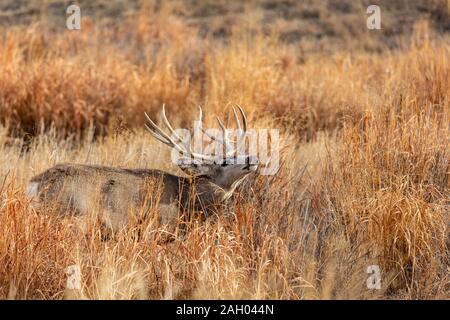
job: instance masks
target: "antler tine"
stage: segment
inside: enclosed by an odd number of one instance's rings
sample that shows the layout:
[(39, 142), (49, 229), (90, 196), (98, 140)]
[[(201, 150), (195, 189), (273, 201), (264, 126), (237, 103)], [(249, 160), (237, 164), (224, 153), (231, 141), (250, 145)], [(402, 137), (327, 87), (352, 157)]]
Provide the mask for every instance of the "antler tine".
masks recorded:
[(214, 136), (210, 134), (205, 130), (202, 127), (201, 130), (203, 133), (205, 135), (210, 139), (217, 142), (222, 144), (223, 146), (224, 142), (222, 139), (221, 139)]
[[(226, 141), (223, 140), (208, 133), (201, 127), (200, 129), (202, 132), (204, 134), (209, 138), (214, 141), (219, 143), (225, 146), (228, 145), (228, 139), (226, 135), (226, 128), (225, 126), (219, 117), (216, 116), (216, 119), (223, 133), (223, 135)], [(201, 122), (202, 122), (203, 116), (203, 111), (201, 107), (199, 105), (199, 116), (198, 121)], [(194, 153), (190, 152), (193, 154), (196, 154)]]
[(145, 115), (147, 119), (150, 123), (151, 127), (146, 124), (145, 125), (149, 132), (157, 139), (167, 145), (174, 148), (181, 153), (186, 154), (187, 152), (185, 148), (182, 148), (176, 143), (153, 122), (146, 112), (144, 112)]
[(233, 106), (232, 108), (234, 117), (237, 127), (237, 128), (240, 132), (241, 128), (240, 124), (235, 107)]
[(168, 120), (165, 111), (165, 104), (163, 104), (162, 107), (162, 119), (164, 123), (169, 130), (171, 134), (175, 137), (178, 142), (183, 142), (183, 140), (175, 131)]
[[(240, 140), (242, 139), (241, 128), (240, 123), (238, 118), (237, 113), (234, 106), (232, 107), (234, 118), (236, 123), (237, 129), (239, 133), (238, 142), (237, 140), (238, 145), (234, 148), (225, 152), (225, 156), (226, 158), (235, 154), (237, 151), (240, 144)], [(224, 133), (224, 139), (228, 145), (229, 140), (223, 127), (223, 123), (221, 126), (221, 127)], [(220, 120), (218, 117), (218, 121)], [(221, 124), (220, 121), (219, 124)], [(226, 150), (226, 145), (225, 148)]]
[[(204, 159), (205, 160), (215, 160), (215, 157), (196, 153), (191, 151), (191, 147), (189, 144), (189, 151), (192, 156)], [(203, 111), (200, 105), (198, 106), (199, 112), (199, 114), (197, 122), (199, 122), (201, 125), (203, 121)], [(201, 127), (203, 126), (200, 126), (200, 130), (206, 135), (214, 140), (216, 138), (206, 133), (206, 131)]]
[(148, 130), (155, 132), (162, 137), (171, 144), (175, 144), (173, 140), (156, 125), (151, 119), (145, 111), (144, 114), (145, 116), (149, 122), (151, 126), (151, 129), (147, 124), (146, 126)]
[(225, 136), (226, 128), (219, 117), (217, 116), (216, 115), (216, 119), (220, 127), (224, 133)]
[(242, 122), (243, 129), (241, 128), (240, 121), (239, 121), (235, 107), (233, 107), (233, 111), (235, 120), (239, 131), (239, 136), (238, 138), (236, 147), (232, 150), (226, 153), (226, 157), (233, 156), (243, 144), (245, 135), (247, 130), (247, 120), (244, 112), (240, 105), (236, 104), (237, 109), (238, 108), (242, 118)]
[[(236, 110), (234, 106), (232, 108), (234, 117), (239, 135), (237, 141), (233, 141), (233, 143), (237, 143), (237, 146), (231, 150), (226, 151), (226, 157), (234, 155), (241, 145), (244, 137), (247, 130), (247, 121), (244, 110), (238, 105), (235, 105), (238, 109), (242, 119), (242, 128)], [(223, 133), (223, 140), (208, 133), (202, 128), (201, 129), (202, 132), (213, 141), (220, 143), (226, 147), (230, 144), (230, 140), (227, 135), (226, 127), (218, 116), (216, 116), (217, 122)], [(200, 118), (201, 120), (202, 115), (201, 113)], [(201, 107), (200, 110), (201, 112)]]
[(247, 130), (247, 119), (245, 113), (240, 105), (236, 104), (236, 105), (240, 112), (242, 118), (244, 131), (245, 133)]
[[(146, 112), (144, 112), (145, 117), (146, 117), (150, 124), (150, 126), (145, 124), (146, 127), (152, 135), (154, 137), (158, 140), (169, 146), (174, 148), (182, 154), (192, 157), (210, 161), (215, 159), (214, 157), (197, 153), (192, 152), (189, 145), (189, 151), (183, 146), (181, 146), (177, 143), (168, 135), (153, 122)], [(170, 125), (165, 115), (164, 108), (163, 110), (163, 120), (168, 127), (172, 134), (176, 134)], [(178, 140), (183, 141), (177, 134)]]
[(200, 105), (198, 106), (199, 112), (199, 119), (196, 121), (199, 121), (201, 124), (203, 120), (202, 121), (203, 117), (203, 112), (201, 107)]
[[(207, 160), (216, 160), (216, 158), (212, 156), (209, 156), (192, 152), (191, 150), (191, 146), (189, 146), (189, 150), (192, 156), (197, 157)], [(200, 105), (198, 106), (199, 112), (199, 116), (197, 121), (201, 123), (202, 125), (203, 119), (203, 111)], [(218, 141), (216, 138), (206, 133), (206, 132), (201, 126), (200, 128), (203, 133), (212, 139), (216, 141)], [(219, 141), (219, 142), (223, 143), (220, 141)]]
[[(202, 128), (201, 129), (201, 130), (206, 136), (212, 140), (222, 144), (223, 145), (225, 143), (224, 140), (214, 136), (208, 133), (207, 131)], [(221, 121), (218, 117), (216, 117), (218, 122), (221, 127), (222, 131), (225, 132), (225, 127)]]
[(154, 137), (163, 143), (167, 145), (171, 145), (169, 141), (164, 138), (160, 135), (153, 131), (152, 128), (151, 128), (146, 124), (144, 124), (144, 125), (149, 132)]

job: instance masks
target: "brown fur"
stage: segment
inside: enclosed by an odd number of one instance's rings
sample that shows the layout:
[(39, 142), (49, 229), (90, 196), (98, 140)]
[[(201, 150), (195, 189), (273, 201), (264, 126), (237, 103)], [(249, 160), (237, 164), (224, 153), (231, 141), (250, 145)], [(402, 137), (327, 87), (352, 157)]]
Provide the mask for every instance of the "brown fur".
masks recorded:
[(98, 212), (102, 223), (113, 230), (118, 230), (124, 227), (128, 222), (130, 212), (135, 214), (142, 209), (147, 216), (152, 203), (158, 201), (159, 213), (159, 223), (165, 225), (172, 225), (179, 219), (182, 214), (195, 212), (200, 214), (200, 218), (204, 218), (211, 214), (215, 208), (231, 196), (232, 192), (245, 175), (241, 174), (240, 179), (225, 186), (216, 186), (211, 177), (204, 175), (193, 177), (180, 177), (163, 171), (151, 169), (129, 169), (90, 165), (68, 164), (59, 164), (30, 179), (30, 186), (34, 184), (36, 190), (28, 195), (33, 197), (35, 206), (42, 209), (51, 207), (61, 215), (85, 216), (89, 213), (94, 211)]

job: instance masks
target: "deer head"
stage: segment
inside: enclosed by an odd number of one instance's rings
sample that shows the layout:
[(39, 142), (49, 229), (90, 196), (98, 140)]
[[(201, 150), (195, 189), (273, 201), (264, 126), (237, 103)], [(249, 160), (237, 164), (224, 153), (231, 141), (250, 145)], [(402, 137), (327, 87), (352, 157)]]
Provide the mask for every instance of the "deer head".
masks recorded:
[[(161, 142), (178, 151), (181, 155), (177, 163), (180, 169), (192, 177), (201, 177), (209, 180), (217, 187), (227, 193), (231, 193), (245, 177), (258, 169), (258, 160), (255, 156), (237, 154), (244, 142), (244, 138), (247, 131), (247, 120), (243, 109), (239, 106), (237, 106), (242, 119), (242, 127), (235, 108), (233, 106), (233, 112), (236, 125), (237, 139), (233, 141), (227, 137), (231, 130), (227, 129), (218, 116), (216, 118), (222, 133), (222, 136), (214, 136), (208, 133), (200, 127), (200, 129), (210, 140), (223, 146), (224, 152), (220, 155), (209, 155), (192, 152), (190, 141), (187, 145), (182, 138), (175, 131), (166, 117), (164, 104), (162, 110), (162, 121), (170, 133), (164, 132), (160, 127), (156, 125), (145, 112), (145, 115), (149, 123), (146, 127), (154, 138)], [(200, 106), (199, 111), (198, 123), (202, 124), (203, 113)]]

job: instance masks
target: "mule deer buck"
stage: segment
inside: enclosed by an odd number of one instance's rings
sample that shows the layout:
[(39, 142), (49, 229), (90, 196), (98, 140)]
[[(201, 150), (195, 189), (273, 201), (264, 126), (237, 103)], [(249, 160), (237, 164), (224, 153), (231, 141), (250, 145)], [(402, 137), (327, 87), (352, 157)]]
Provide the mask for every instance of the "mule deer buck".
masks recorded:
[[(233, 141), (227, 137), (227, 130), (222, 121), (216, 117), (223, 134), (218, 137), (208, 136), (223, 147), (226, 151), (222, 156), (216, 156), (192, 152), (190, 144), (184, 144), (180, 136), (176, 133), (167, 119), (163, 105), (162, 110), (162, 121), (169, 131), (168, 134), (145, 114), (149, 123), (146, 127), (154, 138), (168, 146), (175, 149), (182, 155), (177, 164), (188, 176), (179, 176), (155, 169), (134, 169), (76, 164), (59, 164), (32, 178), (27, 189), (27, 195), (35, 208), (51, 208), (61, 215), (72, 214), (79, 217), (87, 216), (89, 212), (97, 210), (99, 221), (110, 230), (117, 231), (127, 225), (131, 209), (144, 208), (148, 205), (148, 199), (155, 192), (155, 180), (159, 186), (159, 224), (166, 225), (175, 223), (183, 213), (201, 212), (205, 217), (213, 213), (217, 206), (222, 205), (230, 198), (237, 186), (251, 173), (258, 169), (258, 160), (250, 155), (237, 156), (238, 149), (242, 145), (247, 128), (247, 121), (244, 111), (238, 106), (239, 113), (242, 119), (242, 128), (235, 107), (233, 109), (238, 135), (237, 140)], [(199, 123), (202, 123), (202, 110), (199, 106)], [(232, 146), (231, 150), (226, 150), (227, 146)]]

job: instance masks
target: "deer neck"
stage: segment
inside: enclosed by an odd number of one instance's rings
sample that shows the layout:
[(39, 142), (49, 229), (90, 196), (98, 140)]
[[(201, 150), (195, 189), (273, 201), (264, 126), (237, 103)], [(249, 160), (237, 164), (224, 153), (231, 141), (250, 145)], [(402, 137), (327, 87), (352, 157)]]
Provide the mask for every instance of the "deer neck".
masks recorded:
[(190, 179), (189, 183), (185, 185), (183, 192), (184, 204), (185, 208), (192, 208), (194, 203), (195, 210), (202, 211), (208, 211), (207, 214), (208, 214), (215, 210), (218, 206), (223, 205), (225, 201), (231, 194), (214, 184), (212, 179), (206, 176), (198, 176)]
[(202, 198), (204, 198), (216, 204), (220, 204), (223, 203), (231, 197), (236, 188), (245, 177), (243, 177), (229, 185), (224, 186), (220, 186), (214, 183), (212, 179), (206, 176), (201, 176), (192, 179), (191, 188)]
[(206, 217), (215, 213), (219, 208), (227, 205), (227, 201), (232, 195), (241, 180), (241, 179), (226, 187), (221, 187), (214, 183), (212, 179), (206, 176), (197, 176), (199, 177), (189, 178), (189, 180), (184, 180), (182, 195), (182, 205), (187, 212), (193, 211), (202, 212)]

